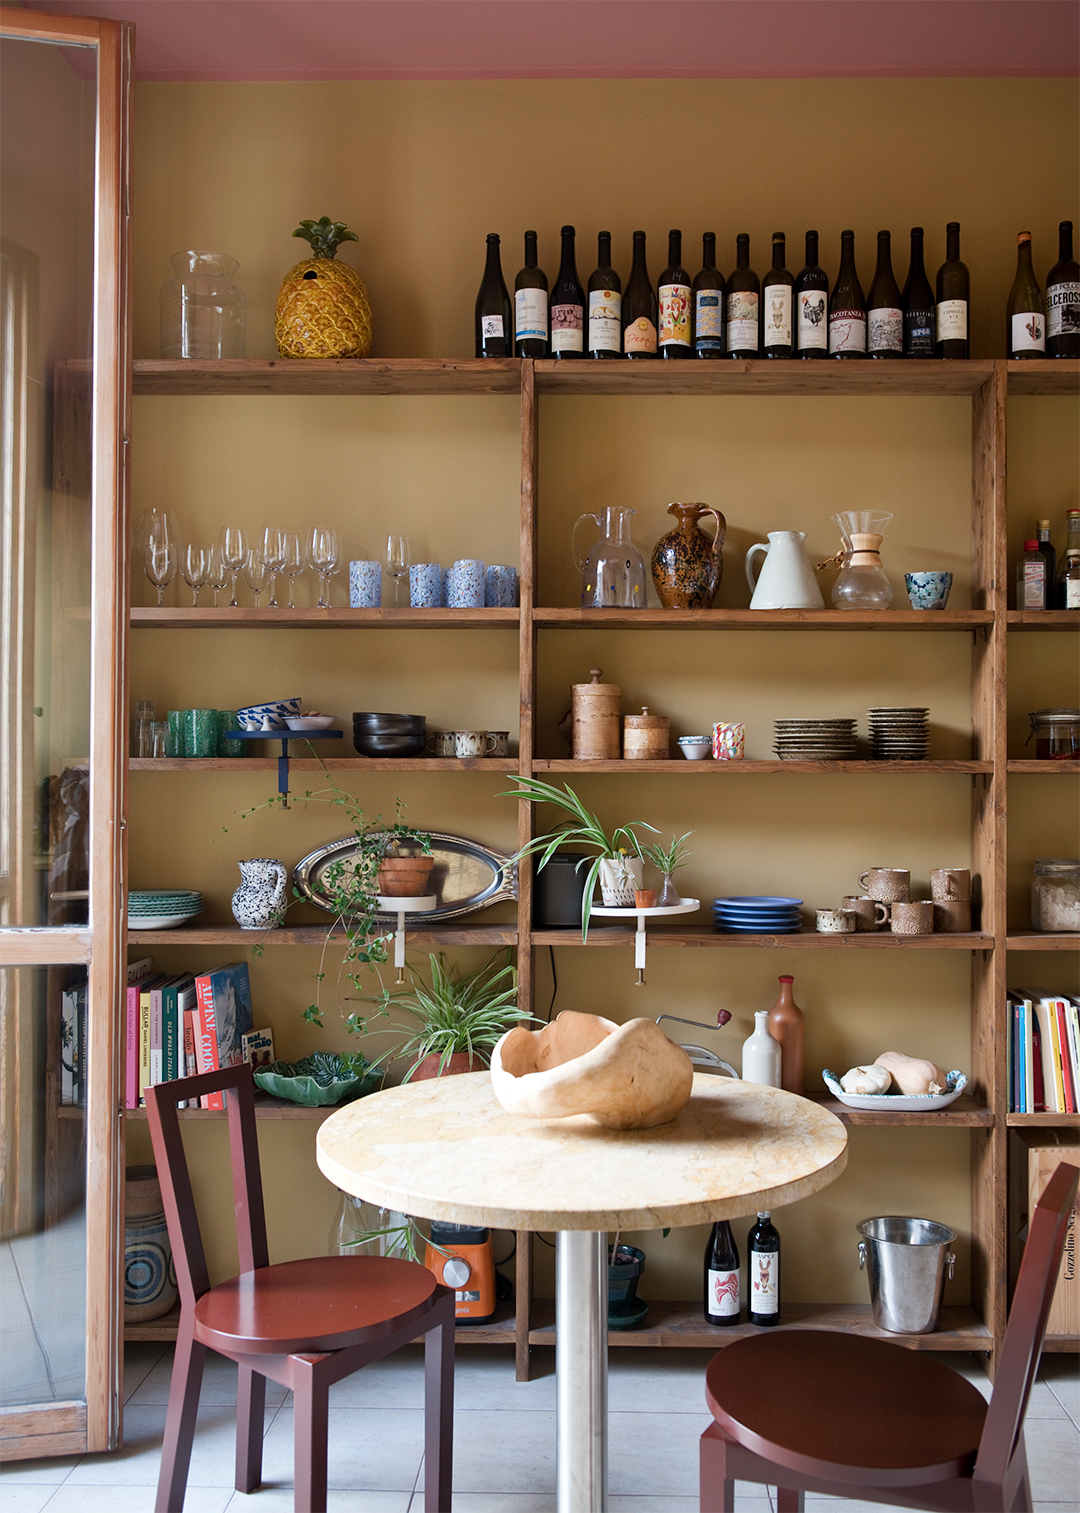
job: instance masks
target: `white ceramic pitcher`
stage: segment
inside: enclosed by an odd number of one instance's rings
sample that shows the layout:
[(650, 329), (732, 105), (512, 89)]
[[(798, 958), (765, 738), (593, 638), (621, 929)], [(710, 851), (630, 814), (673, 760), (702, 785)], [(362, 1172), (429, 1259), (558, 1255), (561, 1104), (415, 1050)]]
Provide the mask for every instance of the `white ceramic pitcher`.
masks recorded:
[[(768, 532), (768, 543), (757, 543), (748, 550), (745, 561), (747, 582), (752, 592), (751, 609), (776, 609), (791, 608), (824, 609), (824, 600), (816, 579), (813, 566), (804, 548), (807, 533), (795, 531)], [(754, 558), (758, 552), (766, 553), (756, 579), (754, 573)]]
[(254, 858), (238, 862), (243, 881), (231, 898), (233, 916), (242, 929), (270, 929), (279, 924), (283, 910), (288, 873), (283, 861), (267, 858)]

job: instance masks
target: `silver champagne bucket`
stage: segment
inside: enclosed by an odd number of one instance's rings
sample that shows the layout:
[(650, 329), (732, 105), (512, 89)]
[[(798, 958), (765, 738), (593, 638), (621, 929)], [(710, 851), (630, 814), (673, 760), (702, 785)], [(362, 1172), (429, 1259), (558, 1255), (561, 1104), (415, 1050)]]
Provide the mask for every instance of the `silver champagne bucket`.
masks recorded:
[(874, 1323), (888, 1332), (923, 1334), (936, 1330), (946, 1267), (951, 1281), (956, 1257), (947, 1247), (957, 1238), (955, 1232), (943, 1224), (919, 1218), (886, 1216), (869, 1219), (856, 1226), (863, 1238), (859, 1243), (860, 1269), (868, 1269)]

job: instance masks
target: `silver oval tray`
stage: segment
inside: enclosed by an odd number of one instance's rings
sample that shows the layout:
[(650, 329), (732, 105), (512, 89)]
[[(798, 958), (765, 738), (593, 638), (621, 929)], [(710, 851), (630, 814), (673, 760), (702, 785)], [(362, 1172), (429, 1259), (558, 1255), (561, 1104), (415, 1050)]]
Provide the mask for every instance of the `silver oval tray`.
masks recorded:
[[(500, 901), (517, 899), (517, 866), (510, 856), (463, 837), (430, 831), (431, 853), (435, 862), (428, 887), (438, 898), (436, 909), (423, 915), (424, 922), (455, 918)], [(304, 898), (317, 907), (332, 913), (337, 912), (321, 883), (322, 875), (331, 863), (347, 860), (357, 847), (355, 836), (323, 845), (301, 860), (293, 869), (293, 882)], [(396, 922), (396, 914), (381, 913), (376, 917), (387, 922)]]

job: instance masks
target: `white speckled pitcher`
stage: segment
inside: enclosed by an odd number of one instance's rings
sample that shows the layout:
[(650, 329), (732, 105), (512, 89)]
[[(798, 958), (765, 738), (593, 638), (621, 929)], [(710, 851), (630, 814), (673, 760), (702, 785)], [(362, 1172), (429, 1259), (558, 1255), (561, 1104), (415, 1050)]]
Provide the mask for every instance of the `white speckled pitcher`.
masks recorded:
[(234, 917), (242, 929), (267, 929), (276, 927), (281, 921), (288, 873), (284, 863), (276, 859), (258, 858), (240, 861), (238, 865), (242, 876), (242, 883), (232, 896), (231, 906)]
[[(824, 609), (824, 599), (815, 577), (813, 566), (805, 550), (806, 533), (794, 531), (768, 532), (768, 543), (757, 543), (748, 550), (745, 561), (747, 582), (752, 592), (751, 609), (772, 609), (795, 608)], [(753, 572), (755, 555), (763, 551), (766, 555), (756, 581)]]

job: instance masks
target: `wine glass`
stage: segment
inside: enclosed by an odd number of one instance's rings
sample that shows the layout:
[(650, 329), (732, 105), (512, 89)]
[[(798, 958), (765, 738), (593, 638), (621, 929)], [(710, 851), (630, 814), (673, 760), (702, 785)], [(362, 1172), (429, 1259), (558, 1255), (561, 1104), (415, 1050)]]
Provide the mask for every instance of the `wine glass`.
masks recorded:
[(146, 544), (143, 554), (144, 569), (149, 580), (157, 589), (157, 607), (164, 607), (164, 589), (174, 579), (177, 569), (177, 547), (173, 541), (151, 541)]
[(214, 608), (218, 607), (218, 596), (220, 591), (226, 584), (228, 577), (228, 571), (224, 564), (220, 547), (216, 545), (209, 547), (208, 557), (207, 572), (205, 583), (214, 593)]
[(410, 550), (408, 538), (402, 535), (389, 534), (387, 538), (385, 559), (388, 571), (393, 581), (393, 599), (395, 608), (399, 605), (399, 589), (402, 578), (408, 573)]
[[(175, 515), (165, 511), (154, 509), (144, 512), (134, 541), (147, 575), (158, 590), (158, 606), (162, 606), (164, 602), (163, 588), (175, 577), (179, 544), (178, 528)], [(147, 552), (153, 550), (154, 573), (149, 566)], [(169, 569), (169, 549), (172, 553), (172, 565)]]
[(133, 547), (138, 556), (142, 560), (145, 548), (152, 538), (170, 540), (179, 545), (179, 532), (177, 518), (174, 513), (154, 507), (143, 511), (140, 521), (133, 533)]
[(276, 577), (282, 570), (285, 558), (285, 532), (279, 528), (271, 526), (265, 526), (260, 536), (257, 550), (265, 563), (269, 576), (270, 596), (267, 607), (279, 607), (275, 594)]
[(270, 576), (269, 569), (265, 558), (259, 548), (251, 547), (246, 554), (242, 569), (244, 579), (254, 598), (255, 607), (260, 607), (261, 593), (266, 586)]
[(284, 553), (281, 570), (288, 581), (289, 586), (287, 608), (294, 608), (294, 590), (295, 580), (303, 574), (306, 565), (304, 547), (298, 534), (294, 532), (285, 532)]
[(223, 564), (231, 576), (231, 595), (228, 607), (238, 607), (237, 592), (239, 574), (244, 565), (249, 546), (246, 534), (243, 529), (235, 526), (223, 526), (220, 533), (219, 542)]
[(311, 532), (307, 547), (307, 562), (317, 574), (320, 581), (318, 608), (329, 608), (329, 576), (339, 570), (340, 549), (337, 533), (329, 528), (314, 527)]
[(209, 571), (209, 559), (212, 548), (204, 545), (187, 544), (181, 550), (179, 560), (179, 568), (181, 575), (193, 593), (193, 607), (197, 607), (200, 589), (207, 583)]

